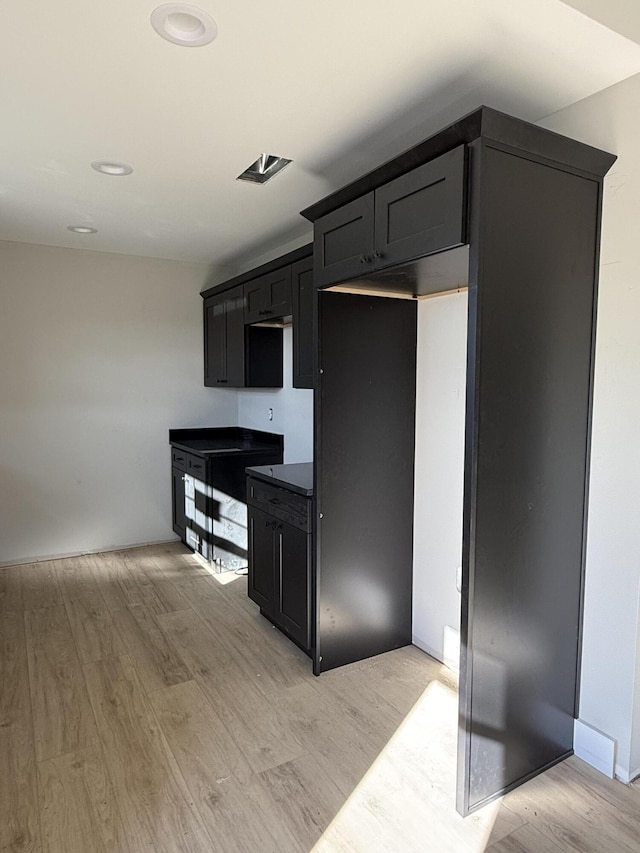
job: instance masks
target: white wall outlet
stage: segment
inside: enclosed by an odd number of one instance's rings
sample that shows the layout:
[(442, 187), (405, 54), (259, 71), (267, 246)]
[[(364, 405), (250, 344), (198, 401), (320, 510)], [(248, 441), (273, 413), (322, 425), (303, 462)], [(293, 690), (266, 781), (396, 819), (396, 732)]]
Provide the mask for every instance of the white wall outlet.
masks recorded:
[(273, 421), (273, 408), (269, 407), (268, 410), (268, 419), (269, 421)]

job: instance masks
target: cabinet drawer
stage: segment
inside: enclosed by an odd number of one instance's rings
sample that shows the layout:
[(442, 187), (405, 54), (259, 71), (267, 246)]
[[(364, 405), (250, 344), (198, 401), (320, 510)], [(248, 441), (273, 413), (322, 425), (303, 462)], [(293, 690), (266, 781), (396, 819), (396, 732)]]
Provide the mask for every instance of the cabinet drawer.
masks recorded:
[(187, 454), (183, 451), (172, 447), (171, 453), (172, 461), (172, 466), (182, 471), (187, 471)]
[(197, 479), (205, 481), (206, 465), (206, 460), (199, 456), (189, 453), (178, 448), (172, 447), (172, 466), (191, 475)]
[(305, 532), (311, 532), (312, 527), (311, 518), (311, 499), (250, 477), (247, 481), (247, 503), (267, 513), (273, 517), (285, 522)]

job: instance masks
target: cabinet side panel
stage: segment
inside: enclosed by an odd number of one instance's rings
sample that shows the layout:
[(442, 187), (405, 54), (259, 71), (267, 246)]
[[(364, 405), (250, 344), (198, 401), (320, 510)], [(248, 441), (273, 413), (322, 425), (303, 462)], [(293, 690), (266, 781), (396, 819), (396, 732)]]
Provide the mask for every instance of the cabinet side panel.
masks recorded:
[(321, 351), (319, 429), (322, 452), (317, 461), (319, 561), (317, 569), (317, 669), (326, 670), (411, 643), (411, 618), (416, 326), (416, 302), (323, 292), (319, 294)]
[(471, 315), (478, 318), (473, 340), (476, 356), (474, 388), (469, 389), (467, 440), (466, 542), (460, 691), (462, 768), (457, 808), (465, 813), (566, 756), (571, 751), (580, 635), (586, 474), (588, 464), (592, 347), (599, 205), (599, 183), (487, 146), (480, 155), (481, 180), (471, 206), (480, 223), (472, 237)]

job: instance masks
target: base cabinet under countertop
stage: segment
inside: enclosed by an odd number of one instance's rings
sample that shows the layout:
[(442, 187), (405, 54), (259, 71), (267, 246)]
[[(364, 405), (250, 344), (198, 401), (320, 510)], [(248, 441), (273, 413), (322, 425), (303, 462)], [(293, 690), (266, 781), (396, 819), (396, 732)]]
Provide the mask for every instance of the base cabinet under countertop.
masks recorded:
[(247, 485), (249, 574), (248, 579), (248, 595), (260, 607), (261, 613), (283, 631), (307, 653), (311, 647), (311, 568), (312, 564), (311, 543), (311, 499), (248, 477)]

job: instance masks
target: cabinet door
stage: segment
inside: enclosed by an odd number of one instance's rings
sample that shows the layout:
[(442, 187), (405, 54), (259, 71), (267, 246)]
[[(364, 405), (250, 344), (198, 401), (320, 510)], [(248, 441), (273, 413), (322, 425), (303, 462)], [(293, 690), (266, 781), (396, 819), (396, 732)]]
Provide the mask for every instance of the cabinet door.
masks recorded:
[(292, 311), (291, 276), (291, 267), (288, 265), (252, 280), (244, 285), (245, 307), (245, 324), (251, 324), (271, 319), (276, 319), (290, 315)]
[(310, 535), (286, 523), (276, 522), (274, 531), (275, 535), (275, 581), (277, 594), (276, 607), (276, 620), (305, 651), (310, 649), (310, 572), (311, 560)]
[(217, 296), (210, 297), (204, 301), (204, 336), (205, 386), (214, 387), (225, 385), (236, 387), (245, 387), (245, 344), (244, 321), (244, 298), (242, 285)]
[(221, 297), (210, 297), (204, 301), (203, 309), (204, 313), (204, 386), (214, 387), (224, 382), (227, 377), (227, 367), (226, 314), (225, 299)]
[(314, 278), (316, 287), (321, 287), (354, 278), (360, 274), (370, 272), (374, 267), (373, 251), (374, 229), (374, 192), (353, 201), (317, 220), (314, 224)]
[(375, 250), (378, 266), (389, 266), (461, 245), (465, 242), (465, 147), (461, 146), (388, 183), (375, 191)]
[(242, 285), (228, 292), (225, 302), (226, 348), (226, 384), (235, 387), (245, 387), (245, 359), (244, 296)]
[(245, 311), (244, 322), (250, 324), (264, 320), (267, 303), (268, 292), (263, 281), (264, 277), (260, 276), (253, 280), (244, 284)]
[(172, 524), (174, 532), (180, 536), (181, 540), (185, 541), (186, 529), (185, 500), (185, 488), (184, 479), (185, 475), (184, 471), (177, 467), (172, 467)]
[(293, 323), (293, 387), (312, 389), (314, 385), (314, 316), (315, 294), (313, 272), (313, 257), (311, 256), (296, 263), (292, 266)]
[(258, 605), (266, 616), (274, 618), (276, 609), (275, 598), (274, 553), (274, 519), (260, 510), (250, 507), (248, 517), (248, 543), (249, 549), (248, 570), (248, 596)]

